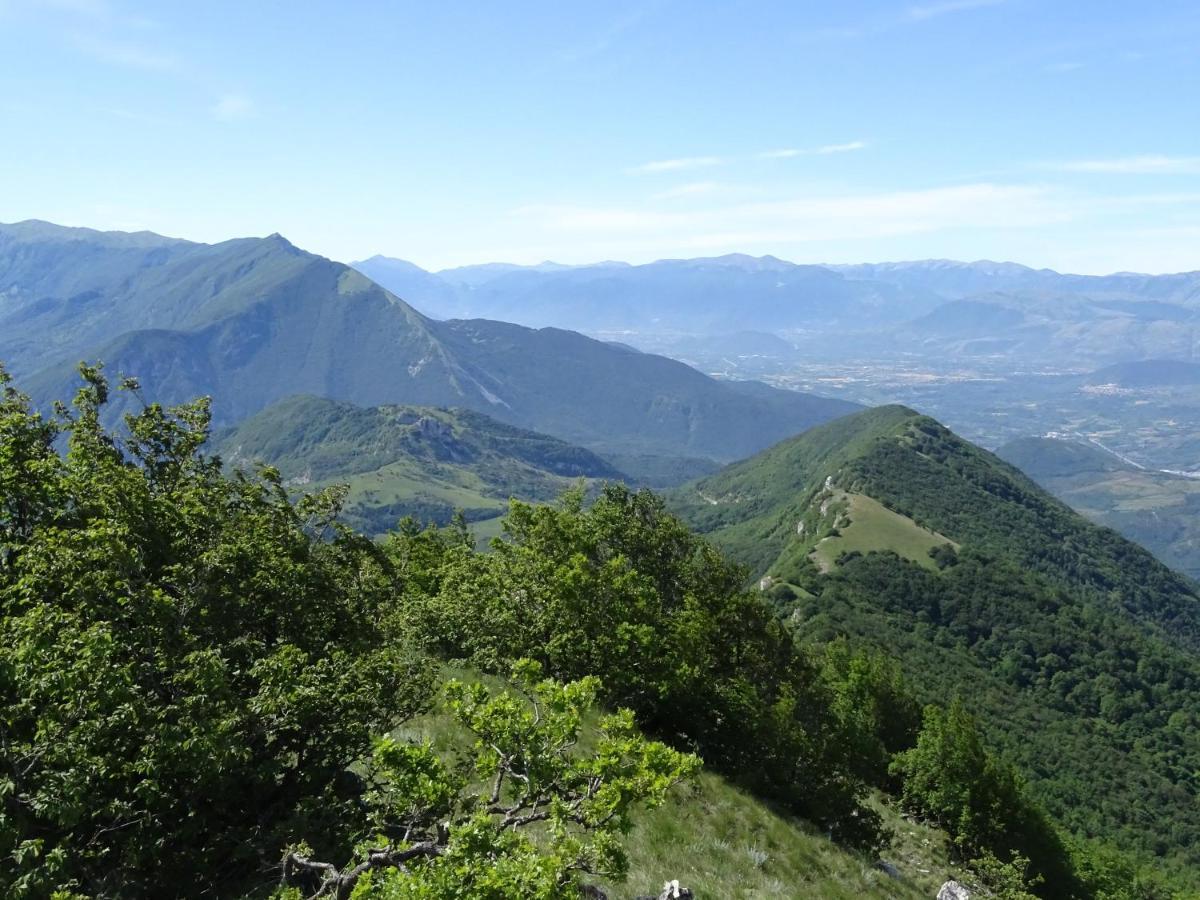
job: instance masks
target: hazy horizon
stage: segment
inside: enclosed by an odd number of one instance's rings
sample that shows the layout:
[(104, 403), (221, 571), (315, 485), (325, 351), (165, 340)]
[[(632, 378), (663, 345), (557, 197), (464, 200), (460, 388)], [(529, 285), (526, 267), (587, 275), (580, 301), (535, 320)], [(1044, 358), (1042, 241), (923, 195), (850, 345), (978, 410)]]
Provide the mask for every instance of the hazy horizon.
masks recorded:
[(677, 262), (703, 260), (716, 260), (733, 256), (741, 256), (757, 260), (774, 259), (787, 264), (802, 266), (809, 265), (834, 269), (860, 265), (879, 266), (897, 266), (941, 263), (966, 266), (983, 265), (1007, 266), (1014, 265), (1033, 270), (1049, 270), (1061, 275), (1106, 276), (1126, 275), (1167, 276), (1200, 271), (1200, 267), (1159, 272), (1123, 270), (1089, 272), (1057, 270), (1047, 266), (1035, 266), (1020, 260), (983, 258), (975, 259), (956, 259), (941, 257), (898, 259), (862, 259), (845, 262), (835, 262), (827, 260), (805, 261), (790, 259), (774, 254), (755, 254), (734, 250), (725, 253), (678, 257), (666, 256), (637, 261), (614, 259), (597, 259), (574, 262), (552, 259), (544, 259), (531, 262), (517, 262), (501, 259), (481, 259), (449, 266), (429, 267), (405, 255), (380, 252), (357, 257), (343, 258), (332, 257), (295, 242), (286, 234), (278, 231), (260, 235), (237, 234), (211, 241), (202, 241), (178, 234), (165, 234), (147, 229), (136, 230), (97, 228), (93, 226), (32, 218), (10, 222), (0, 222), (0, 226), (12, 226), (32, 222), (37, 222), (69, 228), (79, 228), (106, 233), (132, 234), (142, 231), (172, 240), (179, 240), (195, 243), (216, 244), (227, 240), (264, 239), (276, 233), (303, 250), (349, 265), (378, 258), (407, 263), (433, 274), (465, 268), (499, 265), (532, 268), (547, 266), (567, 268), (584, 268), (610, 265), (635, 267), (664, 262)]
[(1143, 7), (1008, 0), (876, 0), (810, 7), (768, 1), (746, 8), (650, 0), (571, 10), (532, 2), (501, 10), (482, 3), (448, 10), (419, 5), (312, 3), (286, 9), (222, 2), (195, 8), (122, 0), (0, 0), (0, 54), (15, 90), (0, 100), (7, 136), (0, 150), (0, 220), (40, 219), (103, 229), (147, 230), (211, 242), (236, 234), (283, 232), (299, 246), (339, 260), (398, 255), (433, 270), (487, 260), (582, 263), (611, 258), (639, 262), (743, 252), (820, 265), (887, 259), (1011, 259), (1032, 267), (1082, 273), (1186, 271), (1200, 268), (1200, 122), (1188, 114), (1200, 85), (1200, 7), (1176, 0)]

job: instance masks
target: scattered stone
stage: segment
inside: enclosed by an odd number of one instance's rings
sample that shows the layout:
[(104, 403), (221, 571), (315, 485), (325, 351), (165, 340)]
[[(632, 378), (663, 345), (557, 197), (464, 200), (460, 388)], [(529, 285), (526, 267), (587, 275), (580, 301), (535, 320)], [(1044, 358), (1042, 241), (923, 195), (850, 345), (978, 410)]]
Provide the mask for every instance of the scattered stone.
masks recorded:
[(943, 884), (937, 895), (937, 900), (970, 900), (971, 896), (970, 892), (962, 885), (956, 881), (950, 880)]
[(417, 430), (423, 437), (438, 439), (443, 439), (451, 435), (451, 429), (447, 424), (435, 418), (423, 416), (414, 424)]
[(636, 900), (695, 900), (695, 894), (689, 889), (680, 885), (679, 880), (672, 880), (665, 883), (661, 893), (656, 896), (643, 895), (634, 899)]
[(880, 859), (875, 862), (874, 867), (890, 878), (900, 880), (900, 872), (897, 866), (890, 862)]

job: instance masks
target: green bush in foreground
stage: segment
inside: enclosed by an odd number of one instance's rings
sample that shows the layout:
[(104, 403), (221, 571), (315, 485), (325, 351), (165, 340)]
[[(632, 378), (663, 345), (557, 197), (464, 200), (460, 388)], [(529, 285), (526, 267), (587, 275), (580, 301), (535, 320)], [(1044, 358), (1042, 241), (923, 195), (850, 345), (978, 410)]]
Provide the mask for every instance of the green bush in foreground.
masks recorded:
[(514, 670), (518, 691), (491, 692), (481, 685), (452, 681), (445, 687), (445, 710), (474, 737), (473, 747), (458, 766), (444, 762), (429, 745), (402, 744), (386, 738), (377, 744), (368, 779), (377, 787), (369, 796), (376, 843), (362, 854), (362, 860), (339, 869), (295, 851), (285, 859), (285, 880), (310, 895), (408, 900), (483, 900), (516, 897), (543, 900), (578, 897), (583, 873), (620, 880), (628, 868), (619, 840), (629, 829), (632, 809), (661, 804), (673, 785), (697, 772), (700, 760), (641, 737), (628, 711), (601, 718), (594, 748), (579, 750), (584, 717), (595, 701), (599, 683), (593, 678), (567, 684), (541, 679), (538, 664), (524, 660)]
[(814, 821), (844, 842), (870, 847), (881, 841), (877, 815), (862, 805), (865, 788), (854, 759), (859, 743), (848, 739), (844, 728), (853, 721), (834, 714), (832, 691), (759, 594), (745, 589), (746, 574), (669, 513), (655, 494), (609, 484), (586, 509), (580, 493), (569, 494), (555, 507), (512, 502), (503, 537), (488, 554), (472, 553), (463, 542), (403, 529), (387, 546), (397, 567), (437, 559), (438, 577), (413, 583), (408, 608), (412, 632), (431, 652), (492, 671), (503, 671), (514, 657), (535, 658), (552, 677), (569, 680), (594, 675), (602, 679), (605, 703), (631, 709), (647, 732), (679, 748), (700, 752), (709, 766), (786, 809)]
[[(311, 859), (345, 859), (368, 847), (361, 892), (387, 897), (566, 897), (580, 871), (619, 878), (625, 865), (619, 842), (635, 805), (661, 802), (671, 785), (695, 771), (699, 760), (641, 738), (628, 711), (604, 718), (595, 748), (575, 753), (583, 712), (594, 703), (599, 683), (590, 677), (567, 685), (538, 680), (535, 664), (520, 668), (524, 698), (453, 683), (446, 689), (448, 709), (477, 739), (471, 766), (451, 771), (428, 748), (376, 739), (430, 703), (436, 667), (401, 640), (402, 570), (378, 546), (337, 524), (338, 494), (327, 492), (293, 501), (270, 469), (253, 478), (223, 475), (219, 460), (201, 454), (210, 421), (204, 401), (166, 410), (154, 405), (127, 419), (123, 438), (100, 426), (109, 386), (96, 370), (87, 368), (74, 410), (45, 421), (0, 373), (0, 888), (5, 897), (42, 897), (61, 890), (95, 896), (238, 895), (270, 892), (283, 866), (289, 880), (345, 897), (358, 881)], [(67, 435), (65, 458), (55, 447)]]
[[(43, 421), (0, 373), (0, 859), (0, 895), (40, 897), (59, 887), (96, 895), (229, 894), (272, 881), (284, 847), (302, 835), (326, 852), (346, 851), (363, 822), (359, 784), (347, 768), (370, 751), (371, 739), (424, 706), (434, 672), (379, 626), (391, 616), (398, 590), (389, 562), (370, 542), (336, 526), (337, 495), (323, 494), (293, 504), (270, 471), (259, 478), (226, 478), (215, 460), (198, 452), (208, 433), (208, 404), (199, 401), (168, 412), (154, 405), (128, 420), (128, 436), (120, 440), (99, 425), (108, 386), (96, 370), (86, 369), (74, 412)], [(70, 449), (60, 457), (54, 442), (65, 431)]]

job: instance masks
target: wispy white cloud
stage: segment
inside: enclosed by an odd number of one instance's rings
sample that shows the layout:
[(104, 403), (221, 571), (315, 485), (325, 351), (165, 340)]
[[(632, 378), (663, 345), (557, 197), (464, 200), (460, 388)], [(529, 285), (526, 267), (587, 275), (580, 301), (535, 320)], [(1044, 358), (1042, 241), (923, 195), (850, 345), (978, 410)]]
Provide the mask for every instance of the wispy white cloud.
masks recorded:
[(1061, 271), (1072, 271), (1104, 274), (1119, 269), (1126, 271), (1162, 273), (1193, 271), (1197, 268), (1196, 246), (1200, 238), (1200, 224), (1140, 227), (1136, 225), (1120, 224), (1112, 228), (1103, 228), (1089, 235), (1089, 239), (1074, 245), (1067, 242), (1059, 249), (1053, 267)]
[(669, 234), (672, 241), (694, 247), (738, 246), (870, 238), (923, 233), (947, 229), (1024, 227), (1068, 220), (1072, 211), (1057, 201), (1052, 190), (1037, 185), (1003, 185), (981, 183), (913, 191), (834, 195), (804, 196), (793, 199), (723, 205), (688, 211), (666, 211), (641, 207), (602, 207), (551, 205), (525, 206), (512, 213), (528, 222), (554, 232), (566, 231), (611, 236)]
[(843, 25), (831, 25), (809, 29), (795, 36), (796, 42), (804, 44), (818, 44), (862, 38), (875, 37), (890, 31), (952, 14), (961, 13), (1005, 4), (1009, 0), (925, 0), (925, 2), (917, 2), (907, 7), (884, 9)]
[(664, 200), (711, 195), (722, 190), (724, 186), (718, 182), (712, 181), (704, 181), (685, 184), (654, 194), (653, 199)]
[(112, 14), (112, 8), (108, 0), (37, 0), (33, 5), (47, 9), (96, 18), (106, 17)]
[(865, 141), (857, 140), (855, 141), (836, 144), (831, 144), (808, 148), (787, 148), (764, 151), (754, 154), (755, 158), (764, 160), (793, 158), (802, 156), (819, 155), (830, 155), (856, 151), (864, 149), (869, 145)]
[(866, 142), (862, 141), (852, 141), (847, 143), (825, 145), (814, 149), (812, 152), (817, 155), (827, 155), (858, 151), (864, 149), (868, 146)]
[(627, 171), (631, 174), (652, 174), (690, 170), (715, 166), (722, 164), (725, 160), (716, 156), (694, 156), (654, 161), (636, 166)]
[(139, 13), (131, 14), (107, 0), (0, 0), (0, 10), (40, 16), (58, 21), (87, 22), (93, 26), (99, 24), (116, 27), (143, 28), (157, 27), (157, 20)]
[(1142, 228), (1132, 232), (1140, 238), (1146, 240), (1179, 239), (1189, 241), (1194, 243), (1200, 241), (1200, 224)]
[(560, 61), (570, 63), (577, 63), (610, 50), (620, 37), (637, 26), (649, 15), (657, 10), (659, 3), (652, 3), (635, 9), (617, 17), (579, 44), (562, 49), (558, 54)]
[(1189, 212), (1196, 209), (1200, 209), (1200, 193), (1193, 191), (1186, 192), (1162, 192), (1135, 194), (1126, 194), (1107, 197), (1103, 202), (1104, 206), (1110, 209), (1126, 210), (1131, 209), (1183, 207)]
[[(814, 262), (860, 262), (866, 259), (908, 259), (935, 256), (963, 259), (1009, 259), (1065, 271), (1102, 273), (1120, 269), (1165, 272), (1197, 268), (1198, 191), (1116, 193), (1067, 184), (977, 178), (969, 182), (904, 191), (840, 188), (810, 184), (782, 194), (777, 185), (770, 193), (756, 193), (747, 185), (723, 181), (721, 191), (676, 205), (599, 200), (528, 205), (485, 225), (478, 238), (459, 241), (458, 255), (439, 265), (462, 264), (490, 258), (532, 263), (547, 259), (578, 263), (620, 258), (631, 262), (741, 252)], [(1140, 227), (1163, 230), (1142, 235), (1131, 230)]]
[(914, 20), (926, 20), (944, 15), (1000, 5), (1007, 0), (946, 0), (939, 2), (910, 6), (907, 11), (908, 17)]
[(61, 42), (96, 61), (115, 66), (152, 71), (178, 70), (181, 62), (176, 55), (148, 40), (149, 34), (159, 28), (156, 21), (143, 15), (130, 15), (108, 0), (0, 0), (0, 14), (16, 13), (28, 23), (38, 23), (51, 30)]
[(1063, 61), (1051, 64), (1046, 67), (1047, 71), (1057, 73), (1066, 73), (1079, 70), (1084, 68), (1085, 64), (1077, 61)]
[(861, 150), (869, 145), (864, 141), (856, 141), (805, 148), (778, 148), (741, 156), (695, 156), (653, 161), (627, 169), (627, 173), (637, 175), (671, 173), (731, 164), (747, 160), (764, 160), (787, 159), (803, 156), (830, 155)]
[(233, 93), (222, 96), (211, 108), (211, 114), (217, 121), (228, 122), (243, 120), (254, 116), (256, 109), (254, 102), (243, 94)]
[(72, 41), (80, 51), (101, 62), (119, 66), (155, 71), (168, 71), (178, 68), (178, 59), (172, 55), (136, 42), (106, 38), (90, 34), (75, 34)]
[(1127, 157), (1102, 159), (1078, 160), (1047, 164), (1047, 168), (1065, 172), (1100, 174), (1200, 174), (1200, 156), (1180, 157), (1152, 154)]
[(512, 210), (513, 216), (548, 228), (579, 231), (598, 231), (615, 230), (624, 231), (679, 227), (692, 224), (702, 214), (613, 207), (609, 208), (553, 204), (529, 204)]

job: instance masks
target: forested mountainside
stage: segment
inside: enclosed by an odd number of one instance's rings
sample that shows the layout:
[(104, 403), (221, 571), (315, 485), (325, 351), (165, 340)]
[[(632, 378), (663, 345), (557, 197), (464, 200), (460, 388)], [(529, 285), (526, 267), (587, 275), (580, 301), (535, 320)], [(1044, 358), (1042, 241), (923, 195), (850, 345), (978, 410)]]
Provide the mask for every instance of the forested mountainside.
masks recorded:
[(460, 511), (470, 523), (498, 520), (505, 512), (511, 497), (548, 503), (581, 480), (625, 480), (625, 476), (592, 452), (545, 435), (510, 426), (471, 410), (405, 406), (361, 407), (322, 398), (302, 396), (281, 401), (213, 438), (216, 450), (227, 465), (246, 469), (262, 462), (276, 467), (288, 485), (308, 491), (341, 484), (346, 490), (343, 518), (358, 530), (374, 536), (391, 530), (405, 517), (444, 526)]
[(104, 361), (110, 373), (137, 375), (146, 386), (143, 398), (177, 403), (201, 395), (212, 396), (220, 424), (233, 424), (285, 397), (303, 393), (372, 406), (392, 403), (464, 407), (612, 455), (620, 469), (694, 467), (697, 460), (730, 461), (855, 407), (847, 402), (764, 388), (750, 394), (673, 361), (554, 329), (537, 330), (485, 320), (435, 322), (348, 267), (302, 251), (278, 236), (203, 245), (143, 235), (109, 234), (36, 223), (0, 227), (0, 355), (39, 402), (70, 396), (76, 386), (75, 365), (81, 359)]
[(1058, 438), (1028, 438), (1012, 441), (997, 449), (997, 455), (1021, 469), (1041, 486), (1096, 523), (1110, 527), (1153, 552), (1161, 561), (1195, 579), (1200, 576), (1200, 480), (1196, 474), (1147, 468), (1128, 462), (1093, 444)]
[(956, 437), (936, 422), (902, 407), (885, 407), (853, 415), (818, 428), (674, 492), (671, 502), (695, 527), (752, 567), (772, 601), (805, 641), (847, 635), (896, 654), (922, 699), (948, 702), (955, 696), (978, 715), (988, 736), (1013, 759), (1047, 808), (1078, 834), (1100, 834), (1159, 856), (1165, 866), (1195, 868), (1200, 824), (1195, 772), (1200, 761), (1200, 603), (1197, 586), (1115, 532), (1089, 523), (1002, 460)]
[[(1169, 879), (1127, 849), (1065, 835), (982, 734), (1003, 735), (1021, 716), (977, 723), (961, 702), (919, 707), (934, 667), (910, 684), (893, 657), (844, 640), (820, 641), (826, 614), (794, 607), (784, 623), (737, 567), (670, 514), (656, 494), (609, 484), (589, 506), (579, 490), (550, 505), (511, 504), (502, 539), (478, 553), (461, 527), (423, 529), (410, 519), (381, 541), (370, 541), (340, 523), (338, 490), (291, 498), (277, 470), (229, 471), (204, 451), (211, 415), (205, 399), (169, 410), (150, 404), (114, 433), (104, 427), (111, 386), (86, 367), (74, 407), (44, 419), (0, 372), (0, 720), (4, 735), (0, 886), (8, 896), (349, 896), (357, 900), (617, 897), (638, 893), (649, 878), (695, 880), (712, 896), (748, 893), (839, 898), (930, 896), (942, 878), (960, 878), (1004, 898), (1150, 899), (1176, 896)], [(1120, 759), (1082, 780), (1080, 789), (1113, 790)], [(947, 571), (970, 568), (970, 553), (937, 547)], [(1187, 690), (1173, 659), (1161, 654), (1156, 664)], [(341, 415), (339, 430), (390, 412)], [(930, 632), (932, 659), (949, 646)], [(1169, 842), (1159, 861), (1180, 856)]]

